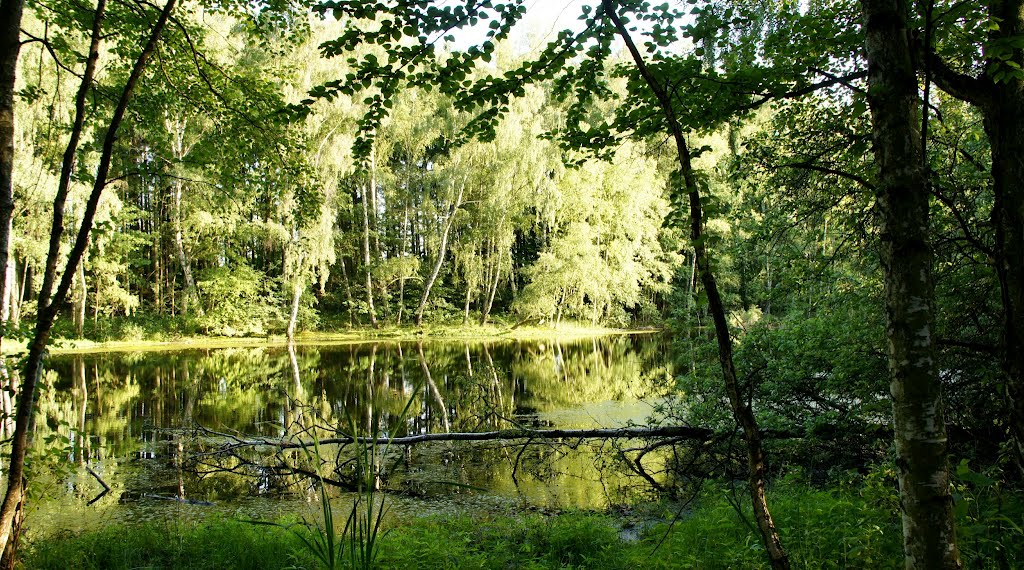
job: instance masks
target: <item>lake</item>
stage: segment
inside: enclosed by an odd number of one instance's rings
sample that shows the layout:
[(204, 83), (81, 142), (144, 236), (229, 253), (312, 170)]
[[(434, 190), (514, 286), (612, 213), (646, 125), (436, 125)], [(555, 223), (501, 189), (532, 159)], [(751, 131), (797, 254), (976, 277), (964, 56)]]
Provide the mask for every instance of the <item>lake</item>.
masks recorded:
[[(239, 449), (235, 454), (214, 453), (237, 439), (291, 440), (332, 437), (340, 431), (379, 432), (389, 436), (446, 432), (474, 432), (513, 428), (593, 428), (642, 424), (675, 388), (667, 341), (657, 334), (609, 336), (582, 340), (471, 342), (435, 341), (250, 347), (159, 352), (124, 352), (53, 356), (48, 362), (34, 434), (37, 447), (45, 450), (33, 458), (34, 485), (28, 520), (30, 532), (76, 529), (125, 521), (194, 519), (211, 515), (259, 519), (306, 516), (315, 511), (316, 493), (303, 472), (318, 469), (329, 479), (345, 480), (345, 452), (332, 445), (321, 448), (319, 459), (299, 450), (280, 451), (269, 446)], [(609, 442), (550, 442), (523, 446), (519, 441), (471, 443), (436, 442), (390, 453), (379, 483), (390, 492), (390, 509), (395, 516), (464, 510), (601, 508), (627, 503), (650, 490), (641, 478), (629, 472)], [(112, 488), (105, 495), (101, 481)], [(342, 503), (346, 493), (335, 491)]]

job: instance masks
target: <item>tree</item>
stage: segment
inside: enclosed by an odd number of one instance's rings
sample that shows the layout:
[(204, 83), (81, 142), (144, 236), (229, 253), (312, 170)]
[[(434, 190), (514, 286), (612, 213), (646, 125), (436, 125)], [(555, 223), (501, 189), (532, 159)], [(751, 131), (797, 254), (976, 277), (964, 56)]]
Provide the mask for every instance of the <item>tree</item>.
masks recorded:
[[(62, 216), (66, 192), (59, 191), (54, 203), (54, 220), (50, 238), (50, 251), (48, 255), (35, 330), (26, 361), (24, 381), (19, 395), (15, 429), (8, 472), (8, 487), (0, 511), (0, 547), (8, 561), (13, 554), (12, 541), (17, 539), (25, 489), (24, 466), (36, 386), (42, 371), (42, 362), (45, 349), (57, 312), (69, 293), (75, 274), (86, 248), (99, 200), (106, 185), (117, 133), (134, 90), (151, 56), (175, 6), (177, 0), (167, 0), (156, 21), (148, 31), (146, 43), (132, 65), (107, 129), (95, 179), (76, 239), (55, 294), (51, 297), (51, 289), (56, 277), (57, 258), (62, 231)], [(105, 13), (105, 0), (98, 0), (94, 16), (90, 55), (80, 90), (80, 111), (84, 104), (84, 99), (91, 86), (102, 30), (102, 24)], [(83, 113), (78, 112), (62, 168), (62, 181), (69, 178), (84, 119)]]
[[(619, 15), (619, 4), (605, 0), (595, 15), (590, 17), (591, 6), (583, 7), (587, 30), (577, 35), (564, 30), (537, 58), (499, 77), (487, 77), (478, 81), (466, 80), (477, 61), (489, 61), (495, 49), (494, 41), (504, 38), (525, 9), (517, 3), (497, 4), (487, 1), (452, 7), (400, 6), (380, 13), (380, 5), (358, 2), (336, 2), (323, 8), (333, 8), (335, 18), (370, 19), (381, 24), (371, 31), (354, 24), (337, 41), (324, 45), (327, 56), (339, 54), (363, 44), (380, 45), (388, 50), (383, 62), (375, 55), (365, 57), (349, 77), (350, 82), (332, 81), (312, 93), (326, 97), (354, 93), (362, 79), (380, 90), (368, 100), (370, 108), (361, 122), (362, 140), (357, 143), (357, 154), (372, 151), (374, 135), (391, 108), (391, 97), (405, 84), (435, 87), (445, 94), (466, 93), (456, 98), (456, 108), (469, 109), (482, 106), (485, 110), (467, 124), (465, 131), (489, 141), (494, 135), (494, 125), (507, 112), (510, 99), (524, 93), (524, 85), (562, 75), (556, 87), (565, 95), (574, 89), (584, 101), (610, 93), (598, 79), (611, 50), (611, 39), (617, 34), (626, 44), (640, 78), (635, 83), (643, 86), (633, 101), (649, 101), (638, 113), (650, 117), (653, 109), (656, 127), (648, 132), (668, 131), (675, 145), (681, 195), (688, 197), (690, 237), (700, 276), (714, 320), (721, 369), (736, 420), (741, 424), (747, 444), (751, 499), (760, 532), (773, 567), (786, 569), (790, 565), (768, 510), (765, 494), (765, 467), (761, 433), (748, 400), (743, 397), (733, 362), (731, 337), (703, 231), (704, 223), (700, 188), (675, 102), (670, 99), (668, 85), (651, 72)], [(488, 8), (497, 11), (485, 42), (439, 62), (430, 39), (435, 34), (490, 18)], [(598, 134), (588, 141), (591, 147), (603, 148), (606, 157), (612, 138)], [(579, 105), (566, 119), (572, 125), (585, 120), (585, 111)], [(416, 36), (410, 46), (392, 44), (392, 34)], [(570, 64), (572, 56), (586, 52), (586, 57), (577, 65)], [(673, 21), (670, 13), (666, 22), (655, 20), (671, 29)], [(654, 37), (651, 50), (667, 38)], [(624, 123), (636, 118), (623, 113)], [(624, 11), (639, 9), (631, 4)]]
[[(14, 166), (15, 108), (16, 69), (21, 45), (20, 31), (23, 8), (23, 0), (0, 0), (0, 41), (0, 270), (4, 271), (4, 279), (0, 280), (0, 300), (7, 299), (9, 285), (6, 278), (9, 261), (11, 226), (15, 206), (13, 196)], [(0, 342), (4, 333), (0, 331)]]
[(932, 280), (932, 252), (929, 240), (929, 196), (920, 125), (916, 73), (911, 52), (908, 2), (901, 0), (862, 0), (869, 89), (868, 96), (872, 115), (874, 150), (878, 172), (877, 206), (881, 216), (882, 263), (885, 274), (885, 293), (895, 439), (899, 462), (906, 568), (961, 568), (956, 545), (946, 450), (947, 442), (941, 390), (935, 356), (934, 286)]
[[(924, 29), (917, 32), (922, 42), (915, 46), (923, 55), (925, 73), (943, 91), (974, 106), (982, 115), (991, 153), (990, 169), (994, 199), (990, 219), (995, 229), (995, 242), (991, 253), (992, 263), (998, 278), (1002, 308), (1002, 324), (1001, 353), (1010, 409), (1010, 428), (1015, 440), (1018, 468), (1024, 469), (1024, 322), (1024, 164), (1020, 159), (1024, 146), (1024, 47), (1020, 39), (1024, 28), (1024, 2), (1017, 0), (992, 0), (978, 4), (958, 5), (930, 2), (915, 2), (924, 17)], [(958, 17), (963, 20), (966, 33), (961, 33)], [(952, 27), (945, 24), (954, 21), (958, 23)]]

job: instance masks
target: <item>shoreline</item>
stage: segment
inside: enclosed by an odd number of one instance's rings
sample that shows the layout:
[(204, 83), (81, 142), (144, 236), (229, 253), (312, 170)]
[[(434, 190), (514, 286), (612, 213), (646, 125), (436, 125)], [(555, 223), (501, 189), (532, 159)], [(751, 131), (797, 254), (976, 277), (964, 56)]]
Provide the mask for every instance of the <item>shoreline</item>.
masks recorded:
[[(392, 327), (379, 329), (359, 328), (341, 332), (307, 332), (298, 334), (292, 342), (296, 345), (338, 345), (427, 341), (432, 342), (488, 342), (561, 339), (575, 340), (617, 335), (636, 335), (661, 333), (664, 329), (656, 328), (629, 329), (583, 326), (567, 323), (555, 328), (540, 326), (517, 327), (489, 326)], [(54, 355), (114, 352), (149, 352), (208, 349), (271, 347), (286, 346), (290, 343), (284, 334), (257, 337), (189, 336), (164, 340), (135, 340), (95, 341), (84, 339), (53, 339), (49, 345), (49, 352)], [(3, 340), (3, 356), (23, 355), (27, 349), (27, 341)]]

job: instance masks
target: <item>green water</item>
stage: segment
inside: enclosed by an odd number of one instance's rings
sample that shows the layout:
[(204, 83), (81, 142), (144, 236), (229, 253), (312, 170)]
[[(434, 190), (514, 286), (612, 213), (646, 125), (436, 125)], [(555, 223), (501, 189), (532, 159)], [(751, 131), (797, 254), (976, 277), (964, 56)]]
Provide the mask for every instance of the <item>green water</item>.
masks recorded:
[[(312, 460), (297, 451), (275, 454), (270, 448), (240, 451), (236, 457), (205, 453), (228, 441), (225, 436), (278, 438), (331, 437), (333, 426), (354, 424), (359, 429), (377, 422), (390, 434), (486, 431), (520, 426), (572, 428), (611, 427), (644, 422), (673, 387), (667, 344), (658, 335), (633, 335), (575, 341), (374, 343), (337, 346), (315, 345), (58, 356), (49, 360), (34, 433), (38, 454), (32, 459), (35, 476), (29, 520), (37, 532), (90, 527), (113, 522), (145, 520), (177, 521), (214, 515), (247, 518), (303, 517), (319, 509), (309, 480), (290, 469), (312, 467)], [(393, 516), (484, 509), (500, 511), (516, 508), (602, 508), (627, 501), (644, 492), (643, 481), (622, 468), (609, 444), (519, 446), (509, 441), (473, 444), (433, 443), (389, 456), (382, 483), (389, 491)], [(330, 476), (346, 477), (345, 467), (331, 471), (342, 452), (327, 446), (323, 467)], [(107, 494), (89, 468), (112, 488)], [(343, 508), (346, 493), (337, 491), (339, 508)]]

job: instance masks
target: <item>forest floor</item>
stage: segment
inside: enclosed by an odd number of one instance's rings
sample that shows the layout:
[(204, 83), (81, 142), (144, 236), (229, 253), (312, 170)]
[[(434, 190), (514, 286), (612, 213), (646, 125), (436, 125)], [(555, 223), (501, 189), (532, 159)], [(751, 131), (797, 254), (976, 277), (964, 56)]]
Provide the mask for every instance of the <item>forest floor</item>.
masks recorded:
[[(296, 334), (295, 344), (320, 345), (336, 345), (374, 342), (443, 341), (447, 340), (470, 341), (577, 339), (623, 334), (651, 334), (661, 331), (655, 328), (627, 329), (593, 326), (569, 322), (564, 322), (554, 327), (542, 324), (519, 325), (498, 323), (485, 325), (469, 324), (429, 324), (419, 327), (412, 325), (398, 327), (392, 325), (375, 328), (367, 326), (334, 331), (312, 331)], [(97, 341), (86, 339), (55, 338), (50, 344), (50, 353), (57, 354), (130, 351), (169, 351), (202, 348), (206, 349), (239, 347), (284, 346), (288, 344), (288, 338), (283, 333), (263, 336), (235, 337), (197, 335), (193, 336), (146, 338), (123, 340)], [(2, 345), (3, 354), (17, 354), (27, 351), (27, 340), (4, 339)]]

